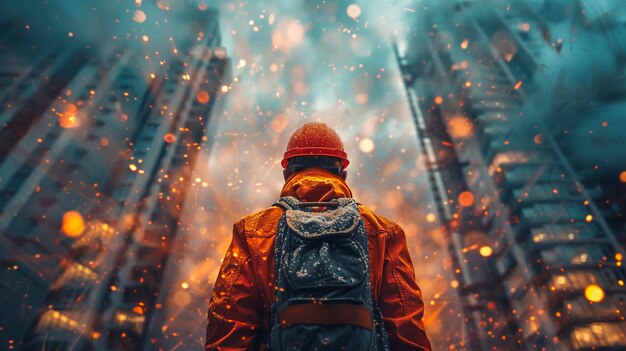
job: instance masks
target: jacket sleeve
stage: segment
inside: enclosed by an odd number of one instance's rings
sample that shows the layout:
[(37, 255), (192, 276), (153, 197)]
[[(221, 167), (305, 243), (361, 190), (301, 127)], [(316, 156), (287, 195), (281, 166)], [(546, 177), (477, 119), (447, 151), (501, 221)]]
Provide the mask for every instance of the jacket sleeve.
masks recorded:
[(421, 291), (416, 282), (414, 270), (408, 249), (404, 232), (397, 224), (392, 232), (388, 235), (383, 268), (383, 282), (380, 289), (379, 304), (384, 320), (384, 324), (392, 351), (424, 350), (431, 351), (431, 346), (424, 327), (423, 320), (424, 306)]
[(212, 292), (208, 310), (208, 319), (205, 348), (209, 350), (255, 350), (259, 348), (260, 339), (259, 334), (262, 321), (262, 300), (254, 276), (254, 269), (249, 251), (242, 233), (236, 223), (233, 228), (233, 237), (229, 248), (225, 256)]

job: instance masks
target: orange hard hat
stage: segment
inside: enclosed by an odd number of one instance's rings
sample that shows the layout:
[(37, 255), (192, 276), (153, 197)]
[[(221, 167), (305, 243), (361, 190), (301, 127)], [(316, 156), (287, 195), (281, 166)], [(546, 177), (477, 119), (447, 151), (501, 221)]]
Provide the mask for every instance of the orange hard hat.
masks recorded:
[(348, 166), (349, 162), (340, 137), (334, 130), (324, 123), (314, 122), (309, 122), (297, 129), (290, 138), (281, 165), (285, 170), (288, 165), (288, 159), (300, 156), (327, 156), (336, 157), (342, 159), (344, 169)]

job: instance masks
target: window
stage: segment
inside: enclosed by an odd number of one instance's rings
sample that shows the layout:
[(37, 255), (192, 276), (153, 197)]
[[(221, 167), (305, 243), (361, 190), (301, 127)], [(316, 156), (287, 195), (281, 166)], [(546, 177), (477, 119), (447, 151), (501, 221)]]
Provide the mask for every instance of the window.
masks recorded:
[(603, 257), (606, 256), (602, 249), (599, 245), (590, 245), (582, 246), (576, 245), (578, 246), (559, 246), (544, 250), (541, 252), (541, 256), (544, 263), (549, 266), (557, 267), (567, 263), (575, 265), (595, 265), (603, 261)]
[(595, 323), (580, 327), (574, 329), (571, 334), (572, 345), (575, 350), (605, 347), (626, 347), (626, 323), (622, 322), (618, 323)]
[(560, 291), (582, 290), (591, 284), (597, 284), (597, 277), (592, 272), (586, 271), (576, 271), (562, 274), (558, 274), (552, 277), (552, 286), (555, 290)]

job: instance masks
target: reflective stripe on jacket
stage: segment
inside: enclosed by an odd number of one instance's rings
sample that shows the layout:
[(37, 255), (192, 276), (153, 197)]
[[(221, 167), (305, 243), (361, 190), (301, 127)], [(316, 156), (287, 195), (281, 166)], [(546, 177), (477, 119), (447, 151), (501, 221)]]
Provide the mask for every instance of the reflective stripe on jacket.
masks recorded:
[[(267, 318), (274, 292), (274, 246), (278, 223), (284, 209), (274, 206), (243, 218), (234, 224), (232, 241), (225, 256), (211, 295), (206, 336), (206, 350), (258, 350), (262, 348), (264, 332), (268, 323)], [(422, 319), (424, 310), (421, 292), (415, 281), (415, 276), (404, 233), (400, 226), (360, 205), (359, 211), (364, 222), (368, 239), (372, 293), (382, 312), (385, 326), (392, 351), (417, 350), (432, 350), (426, 335)], [(279, 196), (293, 196), (302, 201), (327, 201), (335, 198), (352, 197), (350, 189), (341, 178), (323, 169), (311, 168), (295, 174), (288, 179)]]

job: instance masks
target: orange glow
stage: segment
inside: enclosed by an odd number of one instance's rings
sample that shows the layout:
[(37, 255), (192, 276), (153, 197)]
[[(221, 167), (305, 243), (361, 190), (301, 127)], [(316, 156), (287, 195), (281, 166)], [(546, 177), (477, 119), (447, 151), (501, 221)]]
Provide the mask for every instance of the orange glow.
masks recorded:
[(616, 253), (614, 256), (615, 260), (617, 261), (621, 261), (623, 259), (623, 255), (620, 253)]
[(543, 144), (543, 136), (540, 134), (536, 134), (538, 135), (535, 135), (534, 139), (534, 143), (539, 145), (542, 144)]
[(270, 124), (272, 130), (276, 132), (281, 132), (287, 127), (288, 123), (288, 122), (287, 118), (283, 115), (282, 114), (278, 114), (275, 118), (273, 118)]
[(196, 94), (196, 98), (199, 103), (204, 104), (208, 103), (210, 97), (207, 91), (201, 90)]
[(437, 96), (436, 98), (435, 96), (434, 102), (437, 104), (442, 104), (443, 102), (443, 98), (441, 96)]
[(189, 288), (189, 284), (187, 282), (183, 282), (182, 281), (181, 286), (183, 289), (187, 289)]
[(605, 293), (603, 289), (599, 286), (595, 284), (589, 284), (585, 289), (584, 293), (586, 298), (591, 302), (600, 302), (604, 299)]
[(97, 340), (101, 337), (101, 333), (96, 331), (93, 331), (91, 335), (91, 339), (96, 340)]
[(466, 117), (459, 115), (451, 118), (448, 123), (450, 135), (454, 138), (465, 138), (471, 136), (473, 132), (473, 125)]
[(133, 307), (132, 311), (140, 315), (143, 315), (143, 311), (144, 312), (142, 307), (140, 306), (136, 306), (134, 307)]
[(432, 213), (428, 213), (426, 216), (426, 218), (427, 222), (431, 222), (431, 223), (437, 220), (436, 215)]
[(472, 83), (469, 81), (468, 80), (465, 84), (466, 87), (471, 87)]
[(624, 183), (626, 183), (626, 171), (622, 171), (620, 174), (620, 181)]
[(488, 257), (492, 255), (493, 253), (493, 249), (489, 246), (481, 246), (479, 250), (480, 255), (484, 257)]
[(459, 195), (458, 200), (460, 205), (466, 207), (467, 207), (471, 206), (474, 202), (474, 198), (473, 194), (469, 191), (465, 191), (460, 194)]
[(62, 222), (61, 231), (68, 237), (72, 237), (72, 238), (80, 236), (84, 232), (85, 228), (85, 224), (84, 220), (82, 216), (79, 212), (75, 211), (69, 211), (64, 214), (62, 218)]
[(168, 143), (173, 143), (175, 141), (175, 137), (172, 133), (168, 133), (164, 136), (164, 140)]
[(593, 216), (590, 214), (585, 217), (585, 221), (589, 223), (590, 222), (593, 220)]
[(280, 49), (282, 51), (289, 51), (298, 46), (304, 41), (306, 31), (305, 26), (294, 20), (292, 21), (282, 21), (278, 22), (278, 28), (272, 32), (271, 38), (272, 44), (276, 49)]
[(361, 94), (357, 94), (355, 99), (357, 103), (357, 104), (361, 105), (365, 104), (369, 101), (369, 97), (367, 93), (359, 93)]
[(76, 115), (77, 111), (77, 106), (71, 102), (66, 108), (64, 112), (59, 115), (59, 123), (61, 127), (69, 129), (76, 128), (80, 125)]
[(461, 44), (461, 48), (463, 49), (467, 49), (468, 47), (469, 42), (468, 39), (464, 39)]
[(450, 284), (451, 287), (453, 288), (457, 288), (459, 286), (459, 282), (456, 280), (452, 280)]
[(521, 80), (519, 81), (515, 84), (514, 89), (516, 90), (520, 89), (523, 83)]

